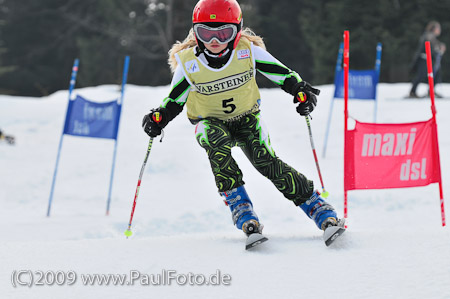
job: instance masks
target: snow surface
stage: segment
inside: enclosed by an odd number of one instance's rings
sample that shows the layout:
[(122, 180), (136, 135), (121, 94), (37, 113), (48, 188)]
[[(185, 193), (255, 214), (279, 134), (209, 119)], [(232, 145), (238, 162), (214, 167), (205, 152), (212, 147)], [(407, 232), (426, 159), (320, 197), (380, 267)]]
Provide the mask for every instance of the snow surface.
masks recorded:
[[(237, 148), (233, 154), (243, 171), (246, 185), (269, 241), (253, 251), (244, 251), (245, 236), (232, 225), (230, 214), (217, 192), (206, 155), (194, 139), (194, 128), (183, 113), (168, 126), (162, 143), (155, 141), (144, 175), (132, 227), (133, 236), (127, 240), (123, 234), (127, 227), (139, 174), (149, 140), (141, 128), (141, 118), (150, 108), (158, 106), (169, 90), (168, 86), (151, 88), (128, 85), (126, 92), (120, 128), (116, 167), (110, 216), (105, 216), (107, 195), (114, 141), (65, 136), (56, 185), (51, 217), (47, 218), (46, 213), (58, 146), (67, 104), (67, 91), (60, 91), (47, 97), (35, 98), (0, 96), (0, 128), (18, 139), (15, 147), (0, 142), (0, 227), (0, 298), (365, 298), (450, 298), (450, 228), (441, 226), (438, 184), (415, 188), (349, 192), (349, 229), (336, 246), (327, 248), (322, 241), (322, 234), (300, 209), (284, 198), (269, 181), (260, 175)], [(271, 135), (272, 145), (280, 158), (320, 184), (314, 162), (305, 121), (296, 114), (290, 96), (277, 89), (262, 89), (262, 115)], [(84, 274), (129, 274), (132, 269), (149, 276), (173, 269), (178, 274), (212, 275), (218, 271), (231, 276), (230, 285), (179, 285), (173, 281), (171, 285), (141, 285), (138, 280), (134, 285), (85, 286), (80, 277)], [(329, 200), (343, 216), (343, 102), (336, 100), (327, 157), (319, 157)], [(431, 117), (429, 100), (402, 100), (402, 96), (408, 93), (411, 84), (379, 84), (378, 121), (399, 123), (426, 120)], [(12, 286), (12, 272), (21, 270), (39, 271), (75, 271), (78, 279), (73, 285), (31, 286)], [(450, 192), (450, 99), (436, 102), (444, 192), (447, 199)], [(313, 113), (312, 126), (316, 148), (321, 154), (333, 85), (324, 85), (319, 100), (319, 105)], [(117, 86), (106, 85), (75, 90), (80, 94), (93, 100), (106, 101), (118, 96)], [(350, 115), (361, 121), (372, 122), (373, 102), (350, 101)], [(450, 96), (450, 84), (442, 84), (436, 91)], [(29, 273), (24, 273), (20, 281), (29, 281)], [(423, 84), (418, 93), (427, 93)]]

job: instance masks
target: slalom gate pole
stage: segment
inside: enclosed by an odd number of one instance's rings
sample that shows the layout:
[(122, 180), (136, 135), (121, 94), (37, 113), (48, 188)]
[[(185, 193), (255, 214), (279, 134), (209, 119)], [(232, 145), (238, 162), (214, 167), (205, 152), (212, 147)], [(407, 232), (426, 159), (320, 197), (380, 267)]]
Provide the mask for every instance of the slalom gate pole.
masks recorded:
[[(380, 75), (381, 58), (382, 50), (382, 43), (378, 43), (376, 49), (376, 59), (375, 66), (374, 68), (377, 74), (377, 84), (378, 86)], [(377, 121), (378, 106), (377, 93), (377, 89), (375, 86), (374, 103), (374, 121), (372, 122), (376, 123)]]
[[(345, 29), (344, 34), (344, 60), (343, 64), (344, 68), (344, 217), (346, 221), (348, 217), (348, 191), (346, 188), (346, 179), (345, 181), (346, 174), (345, 170), (347, 165), (345, 157), (346, 157), (345, 153), (347, 152), (348, 130), (348, 98), (349, 94), (348, 89), (349, 65), (349, 31)], [(347, 223), (346, 226), (347, 228)]]
[[(331, 101), (328, 118), (326, 128), (325, 136), (322, 154), (322, 158), (326, 157), (327, 146), (329, 134), (331, 123), (334, 105), (335, 98), (334, 93)], [(335, 89), (335, 94), (338, 85), (337, 83), (337, 79), (342, 68), (343, 47), (343, 42), (341, 42), (339, 46), (339, 48), (337, 60), (335, 70), (335, 83), (334, 81)]]
[(141, 169), (138, 182), (137, 185), (134, 199), (130, 218), (129, 222), (128, 227), (124, 234), (125, 234), (127, 238), (131, 236), (132, 235), (131, 228), (133, 218), (134, 214), (140, 187), (143, 174), (152, 146), (154, 137), (151, 137), (149, 141), (149, 142), (145, 158), (143, 163)]
[(329, 192), (326, 191), (324, 186), (323, 179), (321, 173), (317, 156), (315, 148), (314, 143), (310, 121), (310, 116), (308, 115), (305, 117), (309, 133), (310, 141), (316, 165), (322, 188), (322, 195), (325, 199), (326, 198), (329, 196)]
[[(54, 171), (49, 199), (47, 213), (47, 217), (50, 217), (51, 208), (52, 204), (57, 174), (59, 163), (62, 146), (64, 133), (64, 124), (63, 129), (63, 131), (60, 138), (57, 155), (55, 168)], [(79, 60), (80, 59), (76, 58), (73, 65), (72, 70), (69, 88), (68, 100), (69, 102), (66, 113), (65, 121), (67, 121), (68, 117), (69, 109), (72, 93), (76, 83), (76, 79), (78, 71), (79, 65)]]
[(435, 99), (434, 84), (434, 75), (433, 71), (431, 50), (430, 41), (425, 42), (425, 46), (427, 58), (427, 74), (429, 86), (431, 105), (432, 116), (434, 125), (434, 132), (437, 145), (437, 152), (436, 154), (438, 162), (439, 180), (440, 205), (441, 209), (441, 215), (442, 227), (446, 226), (446, 221), (445, 212), (443, 191), (441, 170), (440, 165), (440, 156), (439, 152), (437, 128), (436, 113)]
[(108, 216), (109, 215), (112, 192), (112, 189), (114, 177), (116, 158), (117, 152), (118, 134), (120, 122), (121, 110), (123, 106), (123, 102), (128, 73), (129, 67), (129, 60), (130, 60), (129, 56), (126, 56), (124, 62), (121, 90), (121, 95), (119, 99), (118, 100), (118, 106), (120, 110), (119, 112), (119, 116), (117, 120), (117, 132), (116, 137), (114, 143), (114, 147), (112, 165), (110, 177), (110, 182), (107, 201), (106, 215)]

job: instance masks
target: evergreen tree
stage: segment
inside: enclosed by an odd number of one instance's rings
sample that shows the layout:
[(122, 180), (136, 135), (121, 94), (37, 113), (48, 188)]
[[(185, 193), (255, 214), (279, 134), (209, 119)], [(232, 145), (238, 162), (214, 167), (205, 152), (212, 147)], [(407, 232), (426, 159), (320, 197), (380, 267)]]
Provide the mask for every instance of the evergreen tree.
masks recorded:
[[(167, 65), (168, 51), (174, 42), (185, 38), (191, 27), (192, 10), (198, 0), (69, 0), (65, 1), (53, 0), (0, 0), (0, 93), (40, 96), (67, 88), (72, 64), (75, 58), (80, 58), (80, 71), (77, 82), (78, 87), (112, 83), (120, 83), (124, 55), (131, 55), (129, 83), (144, 85), (165, 85), (170, 83), (171, 75)], [(344, 30), (350, 30), (350, 68), (355, 69), (371, 69), (375, 62), (376, 44), (380, 41), (383, 45), (381, 69), (381, 82), (408, 82), (412, 76), (410, 65), (420, 37), (428, 21), (435, 20), (441, 22), (442, 32), (440, 40), (450, 46), (450, 0), (384, 0), (374, 1), (334, 0), (299, 1), (239, 0), (244, 16), (244, 26), (248, 26), (264, 38), (268, 50), (283, 63), (295, 70), (306, 80), (316, 84), (328, 84), (334, 82), (334, 71), (338, 49)], [(450, 80), (448, 69), (450, 65), (450, 49), (442, 58), (442, 77), (444, 82)], [(257, 82), (266, 88), (275, 86), (260, 75)]]

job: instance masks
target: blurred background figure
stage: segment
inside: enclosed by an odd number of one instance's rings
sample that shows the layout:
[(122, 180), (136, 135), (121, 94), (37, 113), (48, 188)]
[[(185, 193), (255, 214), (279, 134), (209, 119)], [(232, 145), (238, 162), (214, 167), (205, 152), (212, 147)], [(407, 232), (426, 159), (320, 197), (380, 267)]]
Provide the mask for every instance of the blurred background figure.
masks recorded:
[[(427, 83), (427, 68), (425, 46), (425, 42), (429, 41), (431, 46), (433, 66), (434, 80), (435, 85), (441, 82), (440, 74), (441, 58), (446, 50), (446, 45), (436, 38), (441, 35), (441, 26), (439, 22), (435, 21), (430, 21), (427, 25), (424, 32), (420, 38), (418, 47), (414, 56), (412, 66), (412, 70), (415, 70), (416, 72), (412, 82), (412, 87), (409, 96), (411, 98), (418, 98), (420, 97), (416, 94), (416, 90), (420, 82)], [(435, 92), (435, 97), (442, 98), (442, 96)]]
[(4, 141), (3, 140), (9, 144), (12, 145), (16, 144), (15, 143), (15, 138), (13, 136), (9, 135), (7, 135), (3, 134), (2, 130), (0, 128), (0, 141)]

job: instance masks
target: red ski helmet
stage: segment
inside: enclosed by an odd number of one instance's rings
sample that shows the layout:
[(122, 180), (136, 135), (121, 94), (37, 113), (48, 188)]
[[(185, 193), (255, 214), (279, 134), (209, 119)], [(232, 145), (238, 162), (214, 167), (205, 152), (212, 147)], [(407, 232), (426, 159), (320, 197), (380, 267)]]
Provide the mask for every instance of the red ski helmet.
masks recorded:
[[(236, 0), (200, 0), (196, 5), (193, 11), (193, 15), (192, 19), (193, 25), (200, 23), (220, 23), (216, 25), (225, 24), (235, 24), (237, 28), (237, 33), (233, 45), (233, 49), (236, 48), (241, 36), (242, 22), (242, 12), (240, 6)], [(199, 42), (196, 36), (198, 45)]]

